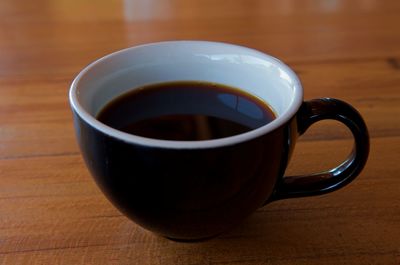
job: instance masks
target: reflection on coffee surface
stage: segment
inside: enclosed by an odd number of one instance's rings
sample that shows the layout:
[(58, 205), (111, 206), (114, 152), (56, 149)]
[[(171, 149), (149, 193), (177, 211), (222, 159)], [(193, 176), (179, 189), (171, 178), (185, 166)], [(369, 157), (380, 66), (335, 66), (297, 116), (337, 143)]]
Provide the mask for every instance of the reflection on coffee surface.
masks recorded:
[(227, 137), (247, 132), (264, 125), (275, 119), (275, 115), (271, 108), (262, 100), (241, 90), (223, 85), (205, 82), (191, 81), (181, 81), (149, 85), (131, 90), (108, 103), (97, 115), (97, 119), (111, 127), (132, 134), (155, 139), (186, 141), (208, 140)]

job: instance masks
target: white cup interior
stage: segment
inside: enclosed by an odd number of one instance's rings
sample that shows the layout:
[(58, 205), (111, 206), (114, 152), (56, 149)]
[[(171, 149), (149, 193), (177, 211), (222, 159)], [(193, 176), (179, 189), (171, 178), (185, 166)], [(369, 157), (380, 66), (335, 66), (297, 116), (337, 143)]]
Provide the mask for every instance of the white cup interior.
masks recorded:
[[(199, 41), (172, 41), (144, 45), (122, 50), (104, 57), (89, 65), (79, 74), (71, 85), (70, 100), (73, 109), (85, 120), (97, 128), (115, 137), (123, 138), (129, 141), (140, 141), (145, 144), (187, 147), (194, 145), (202, 146), (225, 144), (229, 141), (240, 141), (275, 128), (294, 116), (302, 101), (302, 87), (297, 77), (290, 68), (277, 59), (255, 50), (230, 44)], [(108, 127), (95, 119), (96, 115), (108, 102), (126, 92), (149, 84), (174, 81), (204, 81), (222, 84), (241, 89), (263, 100), (273, 109), (277, 116), (275, 120), (265, 126), (241, 135), (220, 139), (191, 142), (156, 140), (127, 134)]]

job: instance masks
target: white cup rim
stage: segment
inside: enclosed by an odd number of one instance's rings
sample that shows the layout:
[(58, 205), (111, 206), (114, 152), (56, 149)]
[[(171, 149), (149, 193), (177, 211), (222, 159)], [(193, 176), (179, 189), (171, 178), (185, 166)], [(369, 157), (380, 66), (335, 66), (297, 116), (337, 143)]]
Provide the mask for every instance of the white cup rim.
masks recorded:
[[(125, 142), (144, 146), (174, 149), (197, 149), (214, 148), (242, 143), (259, 137), (273, 131), (286, 123), (295, 116), (303, 101), (303, 90), (300, 81), (292, 69), (278, 59), (274, 57), (256, 50), (242, 46), (227, 43), (203, 41), (189, 40), (181, 40), (177, 41), (168, 41), (145, 44), (128, 48), (114, 52), (94, 61), (83, 69), (75, 78), (70, 86), (69, 95), (69, 99), (71, 107), (78, 116), (89, 125), (107, 135)], [(79, 87), (81, 79), (94, 67), (113, 57), (131, 50), (157, 45), (174, 44), (180, 43), (191, 44), (191, 43), (205, 45), (212, 44), (225, 45), (254, 52), (262, 55), (264, 59), (275, 65), (284, 71), (293, 83), (294, 97), (290, 106), (284, 113), (268, 124), (244, 133), (228, 137), (209, 140), (191, 141), (186, 141), (164, 140), (149, 138), (126, 133), (113, 128), (99, 121), (92, 115), (79, 103), (77, 89)]]

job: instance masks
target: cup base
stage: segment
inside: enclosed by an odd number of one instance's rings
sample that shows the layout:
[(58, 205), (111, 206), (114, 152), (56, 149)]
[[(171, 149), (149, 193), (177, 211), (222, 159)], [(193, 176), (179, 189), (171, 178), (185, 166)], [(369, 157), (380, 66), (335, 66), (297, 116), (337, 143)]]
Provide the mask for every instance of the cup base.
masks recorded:
[(172, 241), (180, 243), (200, 243), (206, 241), (207, 241), (220, 235), (220, 232), (219, 234), (210, 236), (202, 237), (203, 238), (188, 239), (176, 238), (165, 236), (163, 237), (165, 238)]

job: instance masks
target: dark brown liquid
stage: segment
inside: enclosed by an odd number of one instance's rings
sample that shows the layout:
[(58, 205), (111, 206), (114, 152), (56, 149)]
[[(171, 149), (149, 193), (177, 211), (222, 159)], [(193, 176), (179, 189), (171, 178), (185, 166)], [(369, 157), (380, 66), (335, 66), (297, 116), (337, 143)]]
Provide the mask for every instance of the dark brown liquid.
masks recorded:
[(206, 140), (227, 137), (247, 132), (271, 122), (275, 117), (274, 113), (266, 103), (256, 97), (234, 88), (210, 83), (189, 81), (182, 81), (152, 85), (131, 91), (120, 96), (105, 106), (97, 116), (98, 120), (116, 129), (132, 134), (156, 139), (190, 141), (199, 140)]

